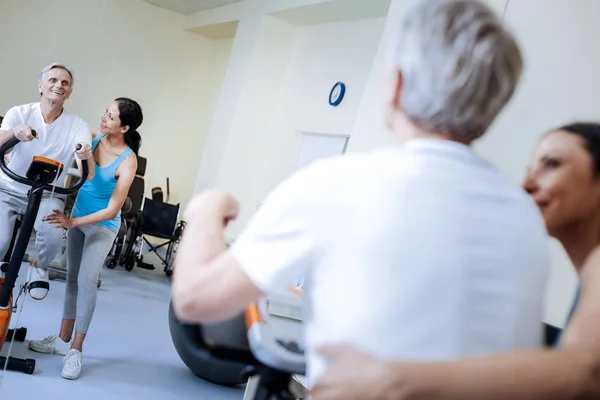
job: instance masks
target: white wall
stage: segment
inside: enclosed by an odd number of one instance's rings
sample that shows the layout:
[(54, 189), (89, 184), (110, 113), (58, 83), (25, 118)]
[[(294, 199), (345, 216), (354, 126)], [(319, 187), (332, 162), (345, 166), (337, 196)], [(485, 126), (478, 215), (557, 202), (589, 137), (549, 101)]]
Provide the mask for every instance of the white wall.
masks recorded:
[[(275, 126), (271, 148), (279, 151), (272, 151), (269, 160), (269, 165), (277, 165), (282, 168), (273, 168), (265, 178), (263, 192), (276, 184), (293, 171), (300, 147), (300, 132), (351, 134), (365, 86), (383, 29), (385, 18), (328, 24), (303, 28), (297, 38), (285, 90), (287, 94), (282, 111)], [(343, 102), (337, 107), (331, 107), (328, 102), (329, 94), (334, 84), (339, 81), (346, 83), (346, 93)]]
[(245, 210), (250, 205), (248, 199), (253, 197), (257, 182), (260, 178), (261, 153), (267, 148), (269, 130), (273, 120), (280, 111), (279, 107), (284, 91), (283, 85), (286, 75), (286, 71), (291, 61), (291, 47), (297, 30), (289, 24), (266, 15), (262, 20), (255, 42), (254, 52), (246, 66), (248, 78), (237, 94), (241, 97), (241, 106), (237, 113), (232, 116), (232, 132), (227, 143), (224, 159), (221, 163), (218, 178), (218, 185), (237, 194), (241, 198)]
[[(486, 155), (504, 172), (518, 183), (522, 181), (531, 151), (543, 133), (555, 127), (576, 119), (588, 119), (600, 120), (600, 48), (596, 40), (600, 35), (600, 26), (596, 18), (600, 15), (600, 2), (593, 0), (546, 0), (542, 2), (535, 0), (518, 0), (509, 2), (506, 17), (507, 23), (513, 27), (521, 43), (526, 59), (526, 70), (522, 84), (513, 101), (478, 147), (482, 154)], [(565, 316), (572, 303), (576, 281), (571, 264), (561, 247), (552, 240), (553, 266), (547, 301), (547, 321), (563, 327)]]
[[(235, 236), (270, 190), (292, 172), (300, 149), (300, 132), (334, 133), (351, 134), (356, 113), (383, 28), (385, 18), (327, 24), (293, 29), (289, 27), (279, 33), (288, 41), (275, 44), (263, 41), (272, 63), (264, 72), (254, 71), (251, 79), (254, 83), (254, 89), (246, 104), (247, 109), (235, 117), (238, 122), (236, 130), (242, 134), (233, 133), (219, 173), (219, 186), (232, 191), (240, 200), (242, 207), (240, 218), (228, 233)], [(328, 104), (329, 92), (336, 81), (345, 81), (347, 88), (345, 101), (335, 109)], [(243, 113), (256, 115), (264, 112), (268, 115), (257, 123), (249, 124), (250, 118)], [(265, 102), (263, 96), (265, 91), (268, 95)]]
[(3, 86), (0, 98), (0, 116), (12, 105), (39, 100), (36, 85), (38, 71), (51, 61), (64, 62), (74, 69), (76, 81), (73, 94), (66, 104), (67, 111), (78, 114), (96, 128), (107, 105), (116, 97), (127, 96), (136, 99), (143, 107), (145, 119), (139, 131), (144, 139), (140, 154), (148, 159), (146, 187), (160, 186), (164, 189), (167, 176), (171, 180), (172, 201), (185, 203), (192, 194), (196, 172), (195, 168), (214, 107), (214, 102), (231, 47), (231, 41), (213, 42), (183, 30), (184, 17), (137, 0), (54, 0), (1, 0), (0, 5), (2, 20), (0, 26), (2, 65)]
[[(282, 109), (276, 120), (270, 142), (271, 151), (266, 155), (267, 166), (262, 181), (263, 195), (293, 171), (300, 147), (300, 132), (351, 134), (359, 104), (363, 94), (368, 75), (381, 35), (385, 19), (373, 19), (353, 22), (344, 22), (301, 28), (294, 46), (294, 53), (285, 86)], [(331, 107), (328, 102), (330, 90), (337, 81), (346, 83), (346, 92), (344, 100), (338, 107)]]

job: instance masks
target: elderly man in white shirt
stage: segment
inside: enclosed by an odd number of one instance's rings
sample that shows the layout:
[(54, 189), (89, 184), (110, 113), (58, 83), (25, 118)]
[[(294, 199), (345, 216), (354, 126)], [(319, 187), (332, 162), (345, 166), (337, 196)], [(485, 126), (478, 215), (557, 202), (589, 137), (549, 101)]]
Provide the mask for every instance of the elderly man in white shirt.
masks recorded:
[[(66, 112), (64, 107), (73, 90), (74, 78), (72, 71), (61, 63), (51, 63), (40, 71), (37, 84), (40, 95), (40, 101), (11, 107), (6, 113), (0, 125), (0, 146), (15, 138), (22, 142), (14, 147), (5, 161), (13, 172), (24, 177), (34, 156), (41, 156), (55, 160), (65, 165), (69, 165), (76, 154), (78, 160), (89, 160), (92, 156), (91, 146), (92, 136), (87, 123), (75, 115)], [(32, 264), (36, 266), (32, 271), (29, 283), (29, 292), (32, 297), (38, 300), (45, 298), (49, 290), (48, 275), (48, 266), (59, 253), (62, 246), (62, 229), (58, 229), (43, 221), (44, 217), (56, 210), (64, 210), (64, 200), (61, 195), (44, 194), (34, 228), (36, 236), (35, 245), (37, 256)], [(0, 258), (7, 252), (16, 218), (26, 212), (29, 186), (14, 181), (5, 173), (0, 171)], [(65, 171), (56, 180), (57, 186), (63, 186)], [(76, 151), (77, 143), (83, 146)]]
[(422, 360), (444, 360), (541, 345), (541, 323), (549, 260), (547, 236), (541, 214), (526, 193), (473, 151), (472, 143), (482, 137), (515, 92), (524, 65), (518, 44), (497, 15), (482, 2), (467, 0), (421, 0), (404, 19), (393, 80), (388, 83), (393, 92), (386, 117), (397, 144), (371, 152), (317, 161), (276, 187), (230, 249), (225, 249), (224, 228), (238, 213), (238, 202), (228, 193), (213, 190), (199, 195), (188, 208), (186, 232), (179, 248), (173, 286), (173, 305), (178, 316), (186, 322), (213, 322), (231, 317), (252, 301), (281, 288), (296, 276), (305, 275), (305, 325), (309, 382), (313, 383), (327, 370), (327, 360), (315, 350), (319, 345), (349, 345), (383, 359)]

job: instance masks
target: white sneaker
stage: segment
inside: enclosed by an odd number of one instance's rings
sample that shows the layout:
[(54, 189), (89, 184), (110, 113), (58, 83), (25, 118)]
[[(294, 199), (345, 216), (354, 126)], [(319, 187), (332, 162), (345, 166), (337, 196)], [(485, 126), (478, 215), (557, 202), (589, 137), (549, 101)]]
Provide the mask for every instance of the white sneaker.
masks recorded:
[(28, 285), (29, 293), (33, 299), (38, 300), (43, 300), (47, 296), (49, 289), (49, 276), (48, 271), (40, 268), (32, 267), (31, 275)]
[(65, 342), (60, 338), (55, 335), (51, 335), (41, 340), (33, 340), (29, 341), (29, 348), (33, 351), (46, 354), (55, 354), (64, 356), (68, 354), (70, 347), (70, 343)]
[(63, 378), (73, 380), (78, 379), (81, 373), (82, 363), (82, 354), (79, 350), (71, 349), (68, 353), (63, 360), (63, 368), (61, 374)]

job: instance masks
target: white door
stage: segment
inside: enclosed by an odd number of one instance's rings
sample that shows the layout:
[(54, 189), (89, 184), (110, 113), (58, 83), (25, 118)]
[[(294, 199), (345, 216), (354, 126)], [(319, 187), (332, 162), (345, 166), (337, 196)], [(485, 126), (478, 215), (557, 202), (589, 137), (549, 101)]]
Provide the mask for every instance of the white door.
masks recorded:
[[(339, 134), (302, 133), (300, 148), (296, 164), (295, 171), (299, 170), (319, 159), (341, 155), (345, 153), (350, 136)], [(304, 283), (304, 278), (300, 277), (294, 282), (297, 286), (302, 287)]]
[(308, 133), (302, 133), (301, 142), (295, 170), (298, 170), (319, 159), (344, 154), (346, 149), (349, 138), (350, 137), (345, 135)]

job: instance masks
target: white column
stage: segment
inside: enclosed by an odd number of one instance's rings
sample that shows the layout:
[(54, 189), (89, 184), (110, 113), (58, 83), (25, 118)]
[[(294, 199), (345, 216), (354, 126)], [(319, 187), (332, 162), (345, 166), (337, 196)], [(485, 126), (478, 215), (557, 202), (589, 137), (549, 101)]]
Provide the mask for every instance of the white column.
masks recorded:
[(252, 55), (247, 61), (245, 67), (247, 72), (246, 81), (237, 94), (240, 106), (236, 115), (231, 116), (229, 140), (223, 153), (221, 165), (217, 175), (216, 185), (234, 195), (241, 203), (240, 214), (228, 233), (234, 236), (244, 225), (262, 199), (260, 195), (261, 180), (265, 174), (265, 168), (273, 168), (263, 162), (270, 153), (279, 151), (273, 146), (272, 135), (282, 134), (273, 130), (273, 124), (281, 113), (286, 79), (294, 46), (296, 28), (273, 17), (265, 15), (262, 19)]
[(380, 43), (363, 95), (361, 103), (358, 109), (353, 131), (347, 149), (348, 153), (367, 151), (380, 146), (392, 143), (392, 138), (385, 124), (384, 109), (387, 93), (390, 93), (389, 80), (393, 65), (394, 46), (399, 34), (399, 26), (402, 18), (411, 3), (404, 0), (392, 0)]
[(195, 187), (195, 193), (216, 186), (217, 178), (225, 149), (230, 136), (233, 120), (241, 105), (241, 99), (240, 92), (248, 80), (249, 70), (248, 66), (253, 56), (255, 45), (260, 28), (261, 20), (261, 15), (251, 15), (239, 21), (237, 31), (232, 48), (229, 62), (217, 103), (201, 160)]
[(237, 220), (228, 233), (234, 236), (254, 212), (256, 206), (261, 200), (256, 193), (259, 186), (264, 167), (262, 160), (264, 151), (278, 151), (268, 147), (273, 122), (280, 113), (285, 81), (294, 45), (296, 29), (288, 23), (262, 13), (262, 9), (254, 9), (256, 13), (243, 18), (240, 22), (231, 53), (231, 57), (204, 150), (195, 189), (196, 193), (206, 189), (217, 187), (233, 194), (242, 203), (241, 212)]

